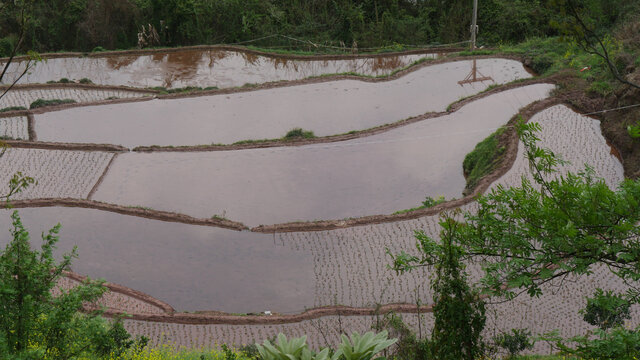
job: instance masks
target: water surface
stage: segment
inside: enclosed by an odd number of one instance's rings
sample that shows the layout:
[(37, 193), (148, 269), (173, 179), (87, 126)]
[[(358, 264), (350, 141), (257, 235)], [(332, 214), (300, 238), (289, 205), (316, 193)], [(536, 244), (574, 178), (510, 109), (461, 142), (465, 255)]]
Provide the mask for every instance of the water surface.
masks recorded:
[(483, 139), (509, 120), (523, 106), (546, 97), (554, 85), (538, 84), (510, 90), (478, 100), (447, 116), (425, 120), (378, 135), (337, 143), (233, 151), (178, 153), (126, 153), (117, 157), (95, 195), (95, 200), (126, 205), (141, 205), (160, 210), (176, 211), (198, 217), (224, 216), (251, 226), (301, 220), (334, 219), (388, 213), (417, 206), (428, 196), (460, 197), (465, 185), (462, 167), (463, 158)]
[(448, 105), (461, 98), (479, 93), (492, 84), (499, 84), (530, 77), (520, 62), (502, 59), (478, 60), (478, 67), (484, 75), (491, 76), (493, 80), (460, 86), (457, 81), (464, 79), (471, 68), (471, 61), (460, 61), (428, 66), (391, 81), (375, 83), (352, 80), (344, 80), (231, 94), (87, 107), (36, 115), (36, 133), (41, 141), (119, 144), (128, 147), (155, 145), (196, 145), (218, 143), (227, 144), (242, 140), (279, 138), (295, 127), (313, 131), (317, 137), (366, 129), (433, 111), (445, 111)]
[[(19, 210), (26, 227), (30, 232), (34, 246), (40, 247), (39, 234), (59, 222), (63, 225), (60, 235), (58, 255), (77, 246), (79, 257), (73, 263), (73, 270), (78, 273), (124, 285), (147, 293), (174, 306), (178, 310), (188, 311), (201, 310), (217, 310), (242, 313), (268, 310), (277, 311), (300, 311), (314, 302), (314, 280), (312, 256), (304, 251), (295, 251), (276, 243), (270, 235), (234, 231), (217, 228), (166, 222), (122, 215), (98, 210), (62, 207), (58, 208), (28, 208)], [(4, 247), (9, 239), (10, 211), (2, 210), (0, 214), (0, 246)]]
[[(375, 76), (388, 74), (396, 69), (404, 67), (421, 58), (427, 57), (434, 58), (437, 54), (424, 54), (338, 60), (292, 60), (276, 57), (267, 57), (241, 52), (221, 50), (183, 50), (172, 52), (158, 53), (146, 55), (123, 55), (99, 57), (55, 58), (39, 63), (19, 83), (43, 83), (64, 78), (75, 80), (86, 78), (97, 84), (108, 85), (121, 85), (135, 87), (154, 87), (177, 88), (189, 86), (229, 88), (254, 83), (301, 79), (312, 76), (349, 72)], [(5, 82), (10, 82), (24, 69), (25, 63), (16, 62), (10, 66)]]

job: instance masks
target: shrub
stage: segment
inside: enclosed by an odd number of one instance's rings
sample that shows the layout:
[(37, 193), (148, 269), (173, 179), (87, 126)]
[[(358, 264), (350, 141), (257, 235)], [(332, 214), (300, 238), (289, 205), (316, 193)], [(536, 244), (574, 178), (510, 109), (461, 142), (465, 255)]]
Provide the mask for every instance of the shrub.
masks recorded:
[(78, 81), (81, 84), (93, 84), (93, 82), (89, 79), (87, 78), (83, 78)]
[(625, 319), (630, 319), (630, 302), (619, 294), (615, 294), (611, 291), (604, 292), (602, 289), (597, 289), (594, 297), (588, 298), (586, 307), (579, 312), (583, 315), (583, 320), (592, 325), (597, 326), (603, 330), (622, 325)]
[(68, 83), (72, 83), (72, 81), (67, 78), (62, 78), (57, 82), (60, 83), (66, 84)]
[(547, 54), (538, 55), (533, 57), (530, 64), (531, 69), (535, 71), (538, 74), (543, 74), (552, 67), (555, 61), (552, 55)]
[(301, 128), (295, 128), (286, 133), (285, 137), (284, 135), (284, 139), (292, 139), (303, 138), (307, 139), (311, 138), (315, 138), (313, 131), (308, 131), (304, 130)]
[(96, 46), (98, 47), (93, 48), (92, 52), (103, 52), (107, 51), (106, 49), (101, 46)]
[(63, 104), (76, 103), (76, 101), (72, 99), (53, 99), (49, 100), (43, 99), (38, 99), (30, 104), (30, 109), (34, 109), (42, 107), (50, 106), (59, 105)]
[(261, 360), (339, 360), (371, 360), (379, 353), (390, 346), (398, 340), (394, 339), (388, 339), (386, 330), (375, 335), (373, 332), (368, 332), (361, 336), (355, 331), (349, 338), (342, 334), (342, 342), (333, 356), (329, 356), (331, 349), (325, 348), (317, 353), (313, 353), (308, 347), (306, 343), (306, 336), (295, 338), (288, 340), (284, 334), (280, 333), (277, 337), (277, 342), (272, 343), (266, 339), (262, 345), (256, 344)]
[(532, 349), (534, 344), (530, 341), (531, 334), (529, 330), (523, 329), (512, 329), (510, 333), (503, 333), (496, 336), (494, 338), (496, 345), (506, 350), (509, 354), (509, 358), (513, 358), (521, 352), (527, 349)]
[(440, 204), (445, 202), (446, 200), (444, 196), (441, 196), (436, 199), (431, 198), (433, 197), (427, 196), (425, 200), (422, 203), (425, 208), (429, 208)]
[(595, 330), (594, 334), (574, 337), (566, 340), (558, 336), (556, 331), (546, 335), (545, 340), (550, 340), (555, 342), (557, 347), (564, 353), (581, 359), (606, 360), (612, 359), (621, 360), (637, 360), (640, 356), (640, 331), (637, 329), (631, 330), (621, 327), (617, 327), (608, 332), (601, 329)]

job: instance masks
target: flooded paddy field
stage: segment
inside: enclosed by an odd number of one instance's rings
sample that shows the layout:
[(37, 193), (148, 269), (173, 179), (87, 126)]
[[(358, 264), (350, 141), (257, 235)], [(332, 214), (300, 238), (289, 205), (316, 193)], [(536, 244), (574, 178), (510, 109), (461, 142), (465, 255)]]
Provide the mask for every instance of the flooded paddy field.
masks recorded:
[[(238, 346), (259, 342), (272, 338), (282, 331), (288, 338), (306, 335), (308, 344), (315, 349), (328, 346), (335, 346), (341, 342), (339, 334), (357, 331), (361, 334), (370, 330), (378, 321), (383, 322), (384, 315), (378, 316), (329, 316), (295, 323), (267, 325), (239, 325), (205, 324), (191, 325), (153, 322), (134, 320), (124, 320), (124, 326), (133, 334), (148, 336), (153, 345), (166, 344), (189, 347), (210, 347), (219, 344), (234, 344)], [(559, 281), (543, 286), (543, 295), (538, 298), (532, 298), (525, 294), (519, 296), (511, 301), (486, 305), (487, 325), (483, 334), (487, 339), (500, 332), (507, 332), (515, 328), (527, 328), (535, 336), (557, 329), (563, 337), (570, 337), (584, 334), (595, 329), (584, 321), (578, 311), (586, 305), (586, 298), (575, 294), (593, 294), (595, 289), (614, 290), (627, 289), (626, 285), (606, 269), (599, 266), (589, 278), (578, 281), (567, 281), (560, 287)], [(424, 338), (429, 336), (434, 324), (433, 313), (422, 313), (419, 321), (417, 314), (399, 314), (405, 323), (418, 334), (418, 321)], [(539, 340), (529, 353), (541, 354), (550, 352), (549, 344)], [(640, 324), (640, 312), (633, 308), (631, 320), (626, 323), (632, 328)]]
[(13, 116), (11, 117), (0, 117), (0, 138), (8, 139), (12, 139), (29, 140), (28, 125), (28, 120), (26, 116)]
[[(425, 269), (398, 277), (386, 267), (390, 260), (385, 252), (386, 247), (395, 253), (403, 250), (413, 254), (415, 250), (414, 230), (420, 229), (437, 239), (439, 231), (437, 216), (427, 216), (413, 220), (327, 231), (276, 234), (276, 241), (299, 251), (309, 251), (312, 255), (315, 280), (316, 305), (336, 303), (357, 306), (373, 306), (377, 303), (405, 302), (414, 303), (417, 296), (423, 303), (430, 304), (432, 295), (427, 282), (429, 270)], [(529, 328), (534, 336), (557, 328), (564, 337), (579, 335), (592, 328), (585, 323), (577, 311), (585, 305), (585, 296), (592, 294), (596, 288), (623, 291), (627, 286), (605, 267), (595, 267), (592, 276), (566, 281), (560, 288), (558, 282), (543, 286), (544, 294), (538, 298), (531, 298), (524, 294), (512, 301), (488, 306), (488, 324), (485, 330), (490, 337), (495, 331), (507, 331), (512, 328)], [(280, 331), (290, 336), (301, 336), (307, 333), (310, 346), (318, 347), (339, 342), (339, 332), (366, 331), (376, 319), (371, 316), (334, 316), (296, 323), (279, 325), (187, 325), (127, 320), (126, 328), (134, 333), (149, 336), (152, 342), (191, 346), (209, 345), (219, 343), (246, 344), (272, 337)], [(531, 120), (542, 124), (541, 145), (547, 147), (572, 163), (562, 167), (561, 173), (581, 171), (584, 163), (592, 164), (596, 174), (613, 186), (623, 179), (621, 164), (611, 153), (599, 130), (597, 121), (580, 115), (565, 106), (555, 106), (540, 113)], [(495, 183), (517, 187), (523, 174), (529, 174), (521, 144), (515, 166)], [(427, 334), (433, 324), (432, 314), (423, 314), (422, 329)], [(482, 275), (478, 267), (471, 263), (468, 269), (472, 279), (476, 280)], [(417, 331), (417, 315), (403, 314), (404, 319)], [(631, 324), (638, 324), (640, 313), (634, 309)], [(539, 343), (533, 352), (549, 351), (544, 343)], [(474, 205), (470, 204), (463, 209), (473, 211)]]
[(503, 59), (478, 60), (478, 70), (494, 80), (462, 86), (458, 84), (471, 69), (472, 61), (460, 61), (426, 66), (396, 79), (382, 82), (368, 82), (357, 80), (341, 80), (229, 94), (176, 99), (160, 99), (136, 103), (118, 104), (76, 108), (37, 115), (35, 128), (39, 139), (44, 141), (115, 144), (130, 147), (156, 145), (166, 146), (195, 145), (218, 143), (228, 144), (244, 140), (271, 139), (283, 137), (290, 129), (299, 128), (313, 131), (316, 136), (334, 135), (357, 130), (362, 130), (431, 112), (445, 111), (448, 105), (463, 97), (477, 94), (492, 84), (502, 84), (531, 76), (520, 62)]
[(219, 215), (251, 226), (300, 220), (333, 219), (388, 213), (417, 206), (428, 196), (460, 197), (465, 185), (461, 164), (465, 156), (480, 141), (506, 123), (522, 106), (547, 97), (554, 85), (538, 84), (509, 90), (469, 103), (455, 113), (422, 121), (373, 136), (337, 143), (235, 151), (176, 153), (128, 153), (118, 156), (93, 199), (121, 205), (139, 205), (159, 210), (172, 211), (203, 218)]
[[(4, 184), (16, 170), (36, 178), (39, 182), (15, 199), (58, 198), (87, 198), (96, 189), (93, 199), (122, 205), (174, 211), (206, 218), (216, 215), (252, 225), (300, 220), (331, 219), (386, 213), (416, 206), (427, 196), (459, 197), (465, 183), (462, 174), (462, 159), (477, 143), (509, 120), (521, 107), (549, 95), (552, 85), (540, 84), (513, 89), (475, 101), (446, 116), (421, 121), (377, 135), (338, 143), (279, 148), (213, 152), (173, 153), (123, 153), (22, 149), (9, 149), (0, 160), (0, 179)], [(429, 268), (398, 276), (386, 267), (390, 260), (385, 250), (415, 252), (414, 229), (438, 238), (438, 216), (424, 216), (419, 219), (325, 231), (263, 234), (152, 220), (91, 209), (55, 207), (19, 209), (37, 247), (37, 235), (60, 221), (63, 225), (58, 255), (78, 245), (79, 253), (72, 270), (142, 291), (175, 307), (178, 311), (215, 310), (239, 313), (266, 311), (298, 313), (310, 307), (340, 304), (367, 308), (376, 304), (431, 302), (432, 293), (428, 285)], [(461, 88), (456, 84), (470, 71), (470, 62), (455, 62), (439, 69), (445, 75), (421, 73), (441, 65), (428, 66), (393, 81), (378, 83), (339, 81), (233, 94), (112, 106), (88, 107), (36, 115), (36, 130), (72, 134), (64, 141), (121, 143), (132, 146), (165, 142), (170, 145), (229, 142), (251, 138), (277, 138), (296, 126), (324, 135), (361, 129), (411, 116), (395, 104), (403, 102), (414, 111), (443, 111), (450, 102), (485, 89), (488, 83)], [(369, 331), (375, 316), (329, 317), (283, 325), (191, 325), (125, 320), (125, 326), (135, 335), (149, 336), (153, 344), (170, 343), (192, 347), (223, 343), (240, 344), (263, 340), (283, 331), (289, 336), (307, 335), (313, 348), (336, 343), (340, 332)], [(487, 334), (516, 327), (529, 328), (535, 336), (557, 327), (565, 337), (588, 331), (577, 311), (595, 288), (620, 290), (626, 287), (606, 269), (597, 268), (592, 276), (567, 282), (559, 289), (552, 283), (541, 298), (518, 297), (512, 302), (489, 306)], [(600, 133), (598, 121), (580, 115), (565, 106), (553, 106), (532, 118), (542, 125), (541, 143), (572, 163), (562, 170), (581, 171), (587, 163), (613, 187), (623, 179), (623, 169)], [(519, 63), (502, 60), (480, 60), (481, 72), (503, 82), (529, 76)], [(161, 314), (161, 310), (114, 292), (101, 300), (104, 305), (129, 312)], [(521, 145), (514, 166), (496, 183), (514, 187), (529, 170)], [(14, 137), (28, 136), (26, 117), (0, 118), (0, 135)], [(10, 230), (9, 210), (1, 210), (0, 231)], [(423, 333), (429, 332), (434, 319), (426, 313), (421, 323)], [(472, 281), (482, 276), (477, 264), (468, 264)], [(402, 315), (415, 330), (418, 316)], [(206, 76), (196, 70), (193, 79), (206, 82)], [(379, 96), (380, 108), (372, 110), (374, 96)], [(349, 115), (335, 120), (341, 112), (330, 113), (334, 107)], [(142, 58), (137, 56), (128, 65), (125, 60), (119, 67), (125, 68)], [(0, 247), (6, 244), (8, 233), (0, 237)], [(632, 324), (638, 324), (638, 312), (634, 309)], [(365, 95), (360, 91), (371, 84), (373, 90)], [(209, 123), (222, 122), (222, 128), (209, 127)], [(186, 84), (175, 78), (169, 85)], [(540, 343), (535, 352), (548, 351)], [(117, 130), (100, 127), (103, 121)], [(307, 85), (329, 85), (325, 90)], [(94, 127), (107, 135), (90, 133)], [(473, 202), (462, 209), (474, 211)], [(134, 78), (133, 72), (117, 81)], [(354, 109), (341, 108), (352, 101)], [(64, 139), (59, 133), (48, 139)]]
[[(300, 311), (313, 302), (314, 281), (311, 257), (309, 251), (292, 249), (275, 242), (271, 235), (226, 230), (217, 228), (158, 221), (88, 209), (58, 207), (54, 208), (28, 208), (19, 210), (26, 228), (30, 231), (35, 246), (39, 246), (39, 234), (59, 222), (62, 226), (58, 254), (69, 251), (77, 245), (79, 257), (73, 263), (73, 271), (94, 278), (104, 278), (111, 282), (134, 288), (166, 302), (181, 311), (213, 309), (231, 312), (272, 311)], [(8, 209), (0, 212), (0, 246), (5, 247), (11, 222)]]
[(96, 89), (72, 87), (46, 87), (44, 88), (15, 88), (8, 92), (5, 96), (0, 99), (0, 109), (8, 107), (16, 107), (20, 106), (28, 109), (33, 102), (39, 99), (49, 100), (58, 99), (69, 99), (79, 103), (84, 103), (110, 99), (121, 99), (148, 96), (148, 93), (132, 91), (111, 89)]
[[(397, 69), (403, 68), (422, 58), (435, 58), (438, 54), (426, 54), (404, 55), (336, 60), (290, 60), (285, 57), (272, 56), (268, 57), (238, 51), (216, 50), (184, 50), (142, 55), (116, 55), (84, 57), (68, 57), (52, 58), (37, 64), (29, 73), (20, 80), (20, 84), (33, 83), (44, 83), (65, 78), (72, 80), (88, 79), (97, 84), (108, 85), (118, 85), (143, 88), (150, 87), (180, 88), (189, 86), (225, 88), (283, 80), (295, 80), (319, 75), (351, 72), (371, 76), (387, 75)], [(24, 61), (11, 64), (4, 82), (10, 84), (24, 68)]]
[(27, 188), (24, 192), (14, 195), (11, 199), (58, 198), (86, 198), (104, 171), (114, 155), (114, 153), (102, 152), (52, 150), (14, 148), (9, 148), (0, 159), (0, 194), (7, 194), (9, 180), (16, 172), (22, 172), (24, 176), (31, 176), (38, 182)]

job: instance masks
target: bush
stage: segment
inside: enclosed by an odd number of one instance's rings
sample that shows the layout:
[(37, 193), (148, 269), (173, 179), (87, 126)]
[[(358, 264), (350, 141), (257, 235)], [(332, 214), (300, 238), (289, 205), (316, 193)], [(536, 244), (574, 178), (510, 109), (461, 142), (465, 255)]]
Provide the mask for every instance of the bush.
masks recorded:
[(72, 99), (53, 99), (49, 100), (43, 99), (37, 99), (37, 100), (32, 103), (31, 102), (30, 109), (34, 109), (42, 107), (58, 105), (65, 104), (76, 103), (76, 101)]
[(93, 82), (89, 79), (87, 78), (83, 78), (78, 81), (81, 84), (93, 84)]
[(494, 339), (496, 345), (504, 349), (509, 353), (509, 357), (513, 358), (521, 352), (527, 349), (532, 349), (534, 344), (530, 340), (531, 334), (529, 330), (523, 329), (512, 329), (510, 333), (504, 333), (497, 335)]
[(99, 52), (103, 52), (107, 51), (106, 49), (101, 46), (96, 46), (98, 47), (94, 47), (92, 50), (93, 53)]
[(602, 289), (597, 289), (593, 298), (588, 298), (586, 307), (579, 312), (583, 315), (583, 320), (592, 325), (597, 326), (602, 330), (606, 330), (613, 327), (621, 326), (625, 319), (630, 319), (630, 302), (619, 294), (615, 294), (611, 291), (604, 292)]
[(57, 82), (60, 83), (66, 84), (68, 83), (72, 83), (72, 81), (67, 78), (62, 78)]
[(315, 138), (313, 131), (307, 131), (300, 128), (295, 128), (286, 133), (288, 134), (284, 135), (284, 139), (294, 139), (303, 138), (307, 139), (311, 138)]
[(532, 70), (538, 74), (543, 74), (553, 66), (555, 62), (554, 56), (547, 54), (542, 54), (533, 57), (530, 62), (530, 66)]
[(433, 197), (427, 196), (425, 200), (422, 203), (425, 208), (429, 208), (440, 204), (445, 202), (446, 200), (444, 196), (441, 196), (436, 199), (431, 198)]
[[(640, 331), (626, 329), (622, 327), (616, 327), (609, 332), (599, 329), (596, 330), (593, 335), (573, 337), (567, 340), (558, 337), (556, 332), (548, 335), (547, 340), (555, 341), (557, 346), (563, 353), (583, 359), (604, 360), (614, 359), (619, 360), (636, 360), (640, 358)], [(573, 348), (570, 344), (574, 344)]]

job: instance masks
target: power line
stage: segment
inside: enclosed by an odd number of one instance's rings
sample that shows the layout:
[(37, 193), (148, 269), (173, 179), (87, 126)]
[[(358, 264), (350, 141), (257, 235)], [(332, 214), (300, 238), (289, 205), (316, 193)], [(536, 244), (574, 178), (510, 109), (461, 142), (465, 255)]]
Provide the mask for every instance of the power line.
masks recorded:
[(640, 104), (633, 104), (635, 105), (622, 106), (622, 107), (607, 109), (604, 110), (587, 113), (583, 113), (582, 115), (586, 116), (591, 115), (605, 113), (612, 111), (622, 110), (625, 109), (637, 107), (640, 107)]

